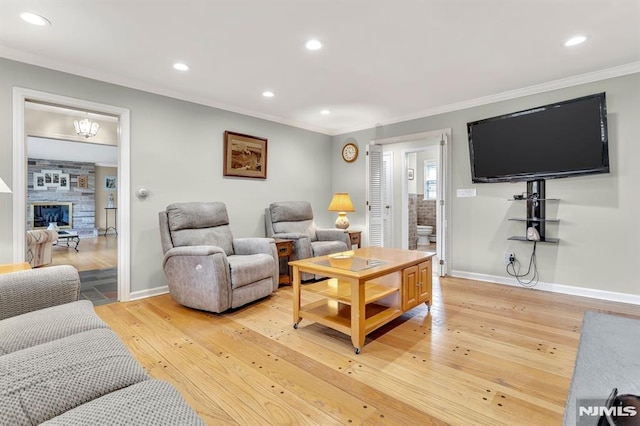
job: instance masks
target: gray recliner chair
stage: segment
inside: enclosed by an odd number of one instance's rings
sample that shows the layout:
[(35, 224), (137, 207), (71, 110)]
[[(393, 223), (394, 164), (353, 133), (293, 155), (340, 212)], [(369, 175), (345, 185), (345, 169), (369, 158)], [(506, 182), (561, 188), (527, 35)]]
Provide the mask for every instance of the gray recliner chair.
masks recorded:
[(277, 250), (273, 238), (244, 238), (234, 239), (229, 226), (229, 220), (225, 204), (220, 202), (173, 203), (159, 214), (161, 241), (164, 254), (163, 267), (171, 296), (179, 303), (192, 308), (219, 313), (268, 296), (278, 288), (279, 275)]
[[(351, 249), (349, 234), (345, 230), (333, 228), (329, 229), (318, 229), (315, 224), (311, 204), (305, 201), (285, 201), (272, 203), (265, 211), (265, 224), (267, 237), (286, 239), (293, 241), (293, 260), (321, 256), (345, 251)], [(302, 281), (313, 279), (315, 275), (308, 273), (301, 273)], [(319, 275), (314, 278), (321, 278)]]

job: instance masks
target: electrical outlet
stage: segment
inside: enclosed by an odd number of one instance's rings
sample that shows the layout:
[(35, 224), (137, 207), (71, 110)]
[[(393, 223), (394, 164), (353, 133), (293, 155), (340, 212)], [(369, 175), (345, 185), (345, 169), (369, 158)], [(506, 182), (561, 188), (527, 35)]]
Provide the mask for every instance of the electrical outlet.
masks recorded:
[(504, 264), (507, 265), (515, 261), (515, 254), (510, 252), (505, 252), (504, 255)]

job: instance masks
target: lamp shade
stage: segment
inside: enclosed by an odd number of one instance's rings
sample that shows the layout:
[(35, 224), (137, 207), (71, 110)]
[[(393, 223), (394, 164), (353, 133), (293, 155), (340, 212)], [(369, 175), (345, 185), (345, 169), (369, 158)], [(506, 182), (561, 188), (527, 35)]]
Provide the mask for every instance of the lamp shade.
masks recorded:
[(348, 193), (335, 193), (331, 202), (328, 208), (328, 211), (337, 212), (355, 212), (353, 204)]
[(0, 177), (0, 193), (11, 193), (12, 191), (10, 189)]

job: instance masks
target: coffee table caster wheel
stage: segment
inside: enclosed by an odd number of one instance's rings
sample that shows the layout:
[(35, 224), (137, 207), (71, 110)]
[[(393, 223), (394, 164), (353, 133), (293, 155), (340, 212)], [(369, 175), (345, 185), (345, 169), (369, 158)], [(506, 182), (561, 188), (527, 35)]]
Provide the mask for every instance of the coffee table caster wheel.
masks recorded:
[(356, 355), (360, 353), (360, 348), (356, 347), (354, 347), (354, 352)]
[(299, 323), (294, 323), (293, 326), (294, 329), (298, 329), (298, 327)]

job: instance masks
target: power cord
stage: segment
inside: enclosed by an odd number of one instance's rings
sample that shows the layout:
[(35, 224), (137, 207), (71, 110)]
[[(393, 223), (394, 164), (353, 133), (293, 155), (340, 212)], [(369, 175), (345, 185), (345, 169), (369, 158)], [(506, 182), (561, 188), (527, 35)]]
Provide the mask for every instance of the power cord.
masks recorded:
[[(521, 266), (520, 262), (516, 259), (509, 262), (506, 266), (506, 271), (510, 276), (515, 277), (518, 282), (521, 286), (530, 288), (536, 286), (539, 278), (536, 261), (536, 246), (537, 242), (534, 241), (533, 249), (528, 267), (527, 272), (523, 274), (520, 273)], [(530, 275), (532, 272), (533, 274), (529, 280), (524, 282), (521, 278), (524, 278)], [(516, 272), (516, 262), (518, 266)]]

